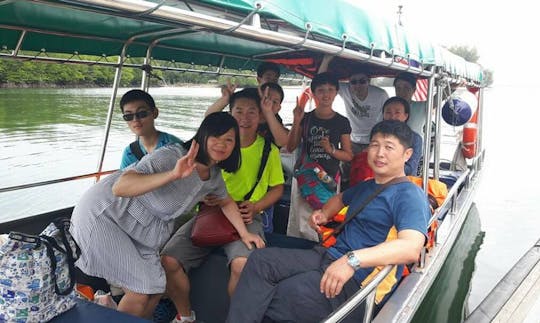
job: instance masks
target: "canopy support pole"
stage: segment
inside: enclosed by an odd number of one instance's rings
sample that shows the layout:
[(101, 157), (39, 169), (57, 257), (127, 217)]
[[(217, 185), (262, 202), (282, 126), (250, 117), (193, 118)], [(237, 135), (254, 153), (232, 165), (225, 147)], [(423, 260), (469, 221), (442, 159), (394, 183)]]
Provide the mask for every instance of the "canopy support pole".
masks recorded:
[(433, 105), (433, 90), (434, 92), (436, 77), (435, 79), (436, 71), (433, 71), (430, 78), (428, 82), (427, 101), (427, 107), (426, 124), (424, 128), (424, 141), (423, 152), (424, 160), (422, 173), (423, 175), (423, 188), (427, 196), (427, 192), (429, 173), (430, 154), (431, 136), (431, 125)]
[[(442, 119), (442, 111), (443, 91), (445, 84), (442, 84), (446, 81), (444, 79), (440, 78), (437, 83), (436, 104), (435, 109), (435, 132), (434, 155), (434, 164), (433, 171), (434, 169), (433, 178), (439, 181), (440, 173), (440, 155), (441, 151), (440, 147), (441, 141), (441, 135), (442, 129), (441, 125)], [(431, 125), (426, 125), (426, 129), (431, 129)], [(424, 135), (426, 132), (424, 130)]]
[[(112, 118), (114, 110), (115, 100), (120, 82), (122, 69), (126, 54), (127, 47), (128, 47), (131, 40), (128, 40), (123, 47), (121, 54), (118, 59), (118, 64), (115, 71), (115, 75), (113, 83), (112, 91), (110, 99), (109, 104), (106, 123), (106, 127), (104, 135), (102, 144), (100, 157), (98, 162), (97, 173), (101, 173), (103, 168), (103, 164), (106, 150), (111, 126), (112, 122)], [(99, 181), (100, 177), (96, 177), (96, 182)]]
[(15, 58), (18, 54), (22, 46), (22, 44), (25, 38), (27, 32), (26, 30), (22, 30), (21, 34), (18, 40), (15, 48), (12, 53), (12, 54)]
[(482, 141), (483, 135), (483, 115), (484, 89), (486, 88), (480, 88), (478, 94), (478, 108), (477, 128), (478, 126), (477, 132), (478, 130), (477, 136), (478, 140), (477, 145), (477, 155), (481, 154), (483, 151), (483, 139)]

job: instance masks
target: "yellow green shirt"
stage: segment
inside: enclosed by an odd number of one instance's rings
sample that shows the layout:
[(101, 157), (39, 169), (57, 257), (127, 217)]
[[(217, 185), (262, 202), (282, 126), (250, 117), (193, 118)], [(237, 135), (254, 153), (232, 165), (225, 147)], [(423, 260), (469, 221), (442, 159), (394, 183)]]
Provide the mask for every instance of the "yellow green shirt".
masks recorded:
[[(255, 184), (261, 162), (264, 145), (264, 138), (258, 135), (256, 139), (250, 146), (241, 149), (241, 167), (236, 173), (230, 173), (222, 170), (222, 174), (228, 191), (232, 198), (236, 201), (243, 201), (244, 197), (252, 188)], [(268, 188), (285, 183), (284, 179), (279, 151), (275, 145), (271, 143), (271, 148), (266, 166), (259, 182), (250, 199), (251, 202), (257, 202), (266, 195)]]

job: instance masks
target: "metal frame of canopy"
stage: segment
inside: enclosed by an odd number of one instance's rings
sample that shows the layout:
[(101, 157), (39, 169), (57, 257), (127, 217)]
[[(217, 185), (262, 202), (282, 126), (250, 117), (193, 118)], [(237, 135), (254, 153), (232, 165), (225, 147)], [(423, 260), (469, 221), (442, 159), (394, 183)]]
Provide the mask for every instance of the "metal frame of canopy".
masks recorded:
[[(185, 9), (143, 0), (105, 0), (53, 1), (39, 0), (35, 1), (0, 1), (0, 8), (31, 6), (33, 11), (41, 6), (67, 11), (76, 16), (86, 14), (112, 23), (124, 21), (135, 22), (141, 22), (142, 27), (126, 34), (121, 27), (105, 31), (121, 31), (124, 38), (83, 31), (80, 27), (77, 32), (70, 31), (71, 26), (57, 25), (59, 16), (50, 21), (45, 18), (44, 25), (31, 21), (25, 21), (26, 16), (20, 16), (21, 21), (12, 21), (0, 13), (0, 35), (9, 35), (12, 46), (0, 43), (3, 47), (0, 58), (46, 61), (59, 63), (94, 64), (115, 67), (116, 71), (109, 104), (105, 131), (96, 176), (103, 174), (102, 170), (117, 92), (123, 67), (143, 68), (142, 88), (148, 88), (149, 67), (169, 53), (173, 58), (169, 61), (191, 63), (182, 55), (185, 51), (200, 56), (207, 55), (213, 59), (215, 70), (208, 71), (159, 65), (151, 68), (228, 75), (240, 74), (224, 70), (230, 62), (234, 67), (253, 71), (256, 60), (289, 58), (291, 53), (310, 55), (333, 55), (344, 61), (369, 65), (383, 75), (394, 75), (399, 72), (407, 71), (428, 79), (428, 93), (434, 93), (434, 88), (438, 89), (436, 97), (428, 95), (428, 109), (427, 120), (433, 120), (432, 106), (436, 106), (435, 119), (441, 121), (441, 109), (444, 98), (440, 79), (451, 79), (456, 82), (464, 82), (475, 87), (481, 87), (481, 76), (475, 75), (474, 68), (443, 50), (435, 50), (429, 64), (410, 58), (414, 56), (400, 49), (378, 47), (372, 42), (368, 44), (354, 43), (353, 39), (361, 38), (341, 34), (321, 33), (316, 24), (307, 22), (288, 25), (277, 31), (261, 27), (261, 19), (278, 19), (280, 24), (287, 24), (284, 13), (262, 7), (259, 2), (243, 0), (230, 1), (230, 6), (219, 0), (185, 1)], [(63, 53), (73, 55), (65, 59), (46, 56), (48, 49), (37, 46), (34, 37), (42, 36), (69, 40), (74, 39), (105, 44), (114, 44), (112, 55), (104, 54), (93, 61), (79, 58), (85, 51), (72, 52), (66, 48)], [(176, 41), (194, 33), (217, 36), (222, 40), (234, 40), (253, 47), (249, 55), (243, 55), (241, 51), (225, 52), (219, 48), (200, 49)], [(388, 265), (379, 276), (349, 302), (327, 319), (327, 322), (337, 322), (364, 299), (373, 300), (375, 286), (392, 268)], [(452, 225), (460, 225), (464, 219), (463, 209), (471, 203), (470, 194), (458, 201), (459, 193), (456, 188), (449, 196), (445, 208), (456, 214)], [(443, 251), (439, 257), (427, 257), (423, 253), (420, 268), (440, 268), (445, 258)], [(431, 282), (419, 274), (411, 277), (407, 282), (425, 294)], [(479, 168), (483, 159), (483, 152), (472, 163), (472, 171), (466, 171), (458, 181), (469, 186), (469, 180)], [(409, 312), (420, 305), (418, 301), (405, 294), (402, 298)], [(434, 164), (439, 165), (440, 130), (437, 125)], [(424, 156), (430, 156), (430, 136), (425, 129)], [(143, 65), (129, 62), (130, 56), (144, 58)], [(369, 300), (365, 322), (370, 320), (373, 302)], [(36, 55), (20, 54), (24, 50), (33, 50)], [(424, 175), (429, 173), (429, 163), (424, 163)], [(106, 61), (108, 56), (115, 56), (116, 62)], [(439, 178), (438, 167), (434, 167), (434, 177)], [(47, 22), (55, 21), (54, 28), (48, 28)], [(481, 138), (482, 113), (480, 113), (479, 128)], [(442, 243), (446, 244), (453, 238), (450, 234)], [(407, 313), (397, 319), (407, 321)], [(428, 176), (424, 176), (424, 187), (427, 187)], [(480, 104), (483, 99), (483, 90), (480, 88)], [(30, 185), (45, 185), (49, 181)], [(437, 221), (438, 212), (432, 220)], [(478, 150), (482, 152), (481, 141)], [(13, 189), (8, 187), (0, 192)], [(25, 44), (32, 44), (29, 49)]]
[[(271, 8), (269, 4), (276, 3), (284, 5), (288, 2), (267, 0), (267, 7), (262, 7), (259, 2), (236, 0), (242, 3), (245, 11), (252, 2), (251, 12), (233, 11), (222, 1), (187, 1), (184, 9), (147, 1), (113, 0), (85, 0), (79, 1), (22, 1), (0, 4), (5, 9), (5, 16), (9, 15), (11, 10), (19, 10), (20, 20), (0, 16), (0, 30), (20, 31), (20, 35), (5, 32), (2, 56), (25, 59), (58, 60), (41, 55), (29, 56), (20, 55), (19, 51), (27, 48), (39, 52), (62, 52), (73, 56), (64, 62), (75, 63), (77, 55), (88, 54), (107, 56), (120, 55), (122, 46), (133, 36), (142, 35), (132, 42), (126, 56), (143, 58), (149, 46), (158, 40), (153, 51), (155, 58), (190, 63), (193, 58), (201, 59), (201, 53), (205, 52), (204, 59), (213, 61), (211, 65), (218, 67), (229, 64), (233, 68), (254, 68), (254, 60), (261, 60), (268, 57), (286, 57), (287, 53), (304, 51), (308, 54), (335, 55), (350, 62), (367, 63), (391, 73), (404, 70), (427, 77), (433, 74), (425, 69), (438, 65), (478, 86), (480, 79), (470, 75), (466, 68), (467, 64), (455, 56), (427, 43), (423, 47), (429, 47), (429, 55), (419, 56), (417, 48), (422, 46), (412, 36), (407, 39), (399, 29), (387, 25), (374, 31), (373, 38), (396, 38), (385, 46), (380, 46), (372, 38), (370, 43), (357, 41), (364, 36), (355, 35), (354, 31), (346, 30), (341, 34), (334, 32), (332, 39), (326, 29), (343, 29), (348, 26), (332, 26), (325, 29), (317, 26), (329, 23), (312, 21), (307, 16), (302, 27), (298, 21), (287, 22), (287, 11)], [(39, 37), (51, 37), (48, 42), (52, 49), (40, 45), (33, 37), (33, 33), (40, 33)], [(98, 42), (98, 46), (79, 48), (69, 47), (86, 45), (87, 40)], [(260, 20), (269, 21), (273, 19), (280, 21), (269, 27), (261, 25)], [(51, 9), (64, 10), (63, 14), (66, 18), (50, 14)], [(343, 1), (335, 4), (352, 9), (361, 10)], [(211, 42), (204, 41), (207, 32), (217, 38)], [(79, 28), (68, 25), (77, 19), (82, 19)], [(188, 33), (195, 34), (193, 39), (186, 37)], [(84, 39), (84, 44), (77, 43), (76, 39)], [(279, 26), (279, 30), (271, 30), (272, 26)], [(241, 44), (237, 49), (230, 43)], [(9, 49), (13, 49), (11, 54), (4, 53)], [(159, 34), (168, 36), (160, 40)], [(103, 47), (105, 52), (99, 52), (99, 47)], [(42, 13), (35, 13), (37, 7)], [(391, 37), (383, 34), (397, 34)], [(397, 62), (398, 58), (406, 63)], [(221, 73), (218, 68), (214, 73)], [(227, 19), (219, 18), (226, 15)], [(248, 55), (241, 53), (249, 51)]]

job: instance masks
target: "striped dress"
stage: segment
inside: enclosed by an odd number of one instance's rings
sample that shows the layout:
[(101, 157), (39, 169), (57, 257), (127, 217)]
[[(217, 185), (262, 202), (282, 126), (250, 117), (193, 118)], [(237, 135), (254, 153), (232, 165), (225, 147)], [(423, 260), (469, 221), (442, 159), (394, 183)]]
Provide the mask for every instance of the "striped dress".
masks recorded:
[[(133, 198), (116, 197), (112, 193), (112, 187), (122, 173), (121, 171), (114, 173), (96, 184), (83, 195), (73, 212), (70, 231), (81, 248), (81, 256), (76, 264), (86, 274), (104, 278), (110, 283), (137, 293), (148, 294), (164, 293), (166, 282), (165, 274), (160, 262), (159, 251), (172, 234), (173, 224), (175, 218), (189, 211), (207, 194), (215, 194), (223, 199), (228, 195), (219, 168), (213, 167), (210, 171), (210, 179), (201, 181), (196, 169), (190, 176), (167, 184), (155, 190)], [(182, 146), (176, 144), (163, 147), (146, 156), (138, 163), (128, 168), (145, 174), (162, 172), (172, 170), (178, 159), (187, 153)]]

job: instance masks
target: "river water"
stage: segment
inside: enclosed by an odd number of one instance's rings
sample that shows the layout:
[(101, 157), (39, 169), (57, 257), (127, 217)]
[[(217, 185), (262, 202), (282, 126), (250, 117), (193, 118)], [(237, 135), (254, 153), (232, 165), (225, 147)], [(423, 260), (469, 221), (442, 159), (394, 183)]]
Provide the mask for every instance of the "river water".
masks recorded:
[[(535, 108), (533, 95), (536, 88), (501, 86), (486, 90), (485, 103), (485, 146), (487, 151), (483, 177), (464, 229), (435, 284), (415, 319), (416, 322), (459, 322), (467, 311), (474, 309), (511, 267), (540, 237), (540, 191), (537, 187), (540, 180), (535, 153), (538, 135), (537, 124), (540, 117), (540, 109)], [(98, 165), (110, 92), (110, 89), (0, 89), (0, 188), (96, 172)], [(161, 111), (155, 125), (158, 129), (174, 134), (183, 139), (190, 138), (201, 121), (206, 107), (219, 96), (219, 90), (214, 88), (157, 88), (150, 91)], [(0, 193), (0, 223), (6, 221), (73, 205), (94, 180), (88, 179), (13, 192)], [(123, 148), (134, 139), (121, 116), (116, 104), (103, 170), (118, 169)], [(297, 88), (287, 88), (281, 115), (285, 123), (292, 121), (292, 109), (296, 95), (301, 91)], [(119, 97), (128, 89), (119, 89)], [(336, 106), (341, 110), (342, 104), (338, 99)]]

